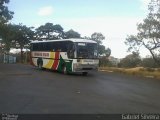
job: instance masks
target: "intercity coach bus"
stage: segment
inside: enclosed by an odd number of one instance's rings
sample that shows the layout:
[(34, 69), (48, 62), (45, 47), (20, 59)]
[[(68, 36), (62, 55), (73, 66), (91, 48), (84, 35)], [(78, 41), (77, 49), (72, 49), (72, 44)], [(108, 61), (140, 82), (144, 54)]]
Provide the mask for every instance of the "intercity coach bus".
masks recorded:
[(39, 41), (35, 41), (31, 42), (31, 50), (30, 48), (31, 56), (31, 64), (38, 67), (39, 69), (43, 69), (43, 68), (55, 70), (61, 72), (65, 74), (71, 73), (75, 73), (80, 72), (84, 75), (88, 75), (86, 74), (91, 70), (97, 70), (98, 68), (99, 63), (98, 56), (98, 46), (96, 42), (91, 40), (83, 39), (62, 39), (60, 40), (53, 40)]

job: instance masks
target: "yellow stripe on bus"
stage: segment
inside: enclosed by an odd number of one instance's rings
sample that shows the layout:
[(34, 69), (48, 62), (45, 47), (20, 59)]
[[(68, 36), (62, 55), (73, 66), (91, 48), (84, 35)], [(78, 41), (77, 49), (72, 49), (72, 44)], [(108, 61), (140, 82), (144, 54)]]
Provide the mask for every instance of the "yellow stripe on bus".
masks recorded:
[(50, 52), (50, 58), (55, 58), (55, 52)]
[(50, 58), (51, 58), (47, 64), (46, 63), (45, 68), (51, 69), (52, 66), (54, 62), (53, 58), (55, 57), (55, 52), (50, 52)]

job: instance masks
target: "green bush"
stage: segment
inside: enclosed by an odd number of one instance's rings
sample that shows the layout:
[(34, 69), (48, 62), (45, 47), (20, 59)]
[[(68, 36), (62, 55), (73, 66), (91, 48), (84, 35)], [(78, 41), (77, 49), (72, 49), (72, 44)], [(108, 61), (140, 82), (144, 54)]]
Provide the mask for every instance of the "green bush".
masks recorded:
[(122, 59), (118, 65), (118, 67), (131, 68), (139, 66), (141, 64), (141, 60), (139, 54), (135, 53), (131, 53), (133, 54), (128, 55), (124, 58)]
[(157, 71), (160, 72), (160, 68), (158, 68)]
[(110, 67), (116, 67), (116, 65), (115, 65), (105, 57), (103, 57), (99, 59), (99, 66), (102, 67), (107, 67), (105, 66)]
[(147, 68), (145, 69), (149, 72), (154, 72), (156, 70), (153, 68)]
[(139, 68), (139, 71), (145, 71), (145, 68)]
[(154, 58), (149, 57), (151, 58), (143, 58), (141, 65), (144, 67), (154, 68), (158, 67), (158, 66), (153, 59)]

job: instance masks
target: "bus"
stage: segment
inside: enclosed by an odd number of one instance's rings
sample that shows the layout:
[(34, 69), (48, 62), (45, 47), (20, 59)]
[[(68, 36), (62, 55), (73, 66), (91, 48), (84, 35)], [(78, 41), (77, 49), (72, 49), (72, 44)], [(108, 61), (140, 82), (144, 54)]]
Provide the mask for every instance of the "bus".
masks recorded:
[(36, 66), (40, 69), (44, 69), (43, 68), (55, 70), (61, 72), (65, 74), (74, 73), (82, 73), (83, 75), (87, 75), (89, 71), (93, 70), (97, 70), (99, 65), (98, 52), (98, 45), (95, 41), (91, 40), (83, 39), (63, 39), (59, 40), (54, 40), (36, 41), (32, 41), (30, 45), (31, 45), (30, 52), (31, 52), (30, 56), (31, 60), (30, 61), (31, 65)]

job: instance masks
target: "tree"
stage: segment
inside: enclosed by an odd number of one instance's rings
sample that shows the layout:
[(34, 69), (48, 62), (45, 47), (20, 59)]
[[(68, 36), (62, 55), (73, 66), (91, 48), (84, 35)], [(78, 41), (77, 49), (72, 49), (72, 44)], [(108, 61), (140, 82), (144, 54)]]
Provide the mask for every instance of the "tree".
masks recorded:
[(42, 25), (36, 29), (36, 38), (39, 39), (59, 39), (64, 37), (64, 35), (63, 28), (59, 25), (58, 24), (54, 25), (52, 24), (54, 23), (47, 23), (44, 25)]
[(4, 52), (9, 53), (10, 49), (12, 45), (13, 36), (14, 34), (13, 35), (14, 30), (12, 25), (10, 24), (5, 24), (1, 25), (1, 27), (0, 32), (2, 40), (2, 44), (4, 45), (4, 50), (3, 48)]
[(107, 48), (103, 45), (99, 45), (99, 53), (100, 55), (104, 55), (105, 57), (109, 57), (111, 54), (111, 49), (109, 48)]
[(23, 50), (24, 46), (28, 44), (32, 39), (34, 35), (34, 32), (30, 29), (32, 29), (32, 27), (28, 27), (24, 25), (20, 24), (18, 25), (13, 25), (13, 30), (12, 28), (13, 32), (12, 30), (13, 37), (12, 35), (12, 41), (14, 41), (14, 43), (15, 47), (20, 48), (21, 52), (21, 63), (23, 59)]
[(101, 55), (105, 54), (105, 49), (106, 49), (104, 45), (99, 45), (98, 50), (100, 55)]
[(54, 28), (52, 23), (47, 23), (44, 25), (42, 25), (36, 29), (36, 37), (37, 39), (41, 39), (45, 38), (46, 39), (50, 39), (51, 38), (51, 34), (50, 36), (51, 32), (55, 31), (54, 30)]
[(119, 66), (120, 67), (136, 67), (140, 65), (141, 63), (141, 59), (138, 53), (133, 52), (132, 54), (128, 55), (120, 61)]
[(111, 52), (110, 48), (108, 48), (106, 49), (104, 45), (100, 45), (99, 50), (99, 54), (104, 56), (100, 57), (99, 61), (99, 65), (102, 66), (112, 66), (112, 64), (109, 60), (108, 57), (110, 56)]
[(111, 55), (111, 50), (112, 49), (108, 48), (106, 49), (105, 50), (105, 56), (108, 57)]
[(65, 33), (65, 37), (66, 39), (71, 38), (80, 38), (81, 37), (79, 33), (71, 29), (72, 30), (70, 30), (66, 32)]
[(129, 35), (126, 39), (125, 44), (129, 46), (128, 51), (134, 51), (138, 52), (140, 47), (143, 46), (149, 51), (153, 58), (156, 63), (160, 65), (160, 32), (160, 0), (152, 0), (150, 3), (148, 8), (150, 12), (149, 13), (147, 17), (147, 18), (144, 19), (142, 23), (138, 24), (137, 28), (138, 32), (138, 34), (136, 35)]
[(148, 56), (150, 57), (143, 58), (142, 61), (142, 66), (145, 67), (153, 68), (160, 67), (160, 66), (157, 65), (152, 57)]
[[(111, 49), (109, 48), (106, 49), (104, 45), (102, 45), (102, 42), (105, 38), (103, 34), (102, 33), (98, 33), (96, 32), (92, 34), (90, 39), (94, 40), (95, 41), (98, 43), (99, 54), (102, 55), (106, 55), (104, 56), (109, 57), (111, 53)], [(89, 39), (89, 38), (85, 36), (86, 39)]]
[(53, 37), (55, 38), (53, 39), (59, 39), (64, 38), (64, 32), (62, 26), (58, 24), (57, 24), (52, 27), (54, 27), (54, 31), (53, 32), (55, 33)]
[(7, 6), (5, 5), (9, 3), (9, 0), (0, 0), (0, 24), (3, 24), (8, 22), (8, 20), (11, 20), (13, 16), (14, 13), (11, 11), (9, 11)]
[(8, 22), (8, 21), (12, 19), (14, 13), (11, 11), (9, 11), (7, 6), (6, 6), (9, 2), (9, 0), (0, 0), (0, 35), (1, 43), (5, 45), (6, 46), (2, 46), (4, 47), (3, 51), (8, 52), (9, 52), (11, 44), (11, 35), (12, 37), (11, 33), (11, 29), (10, 31), (11, 25), (6, 23)]
[(102, 42), (105, 38), (102, 33), (98, 33), (96, 32), (91, 35), (91, 39), (95, 41), (100, 45), (102, 44)]

